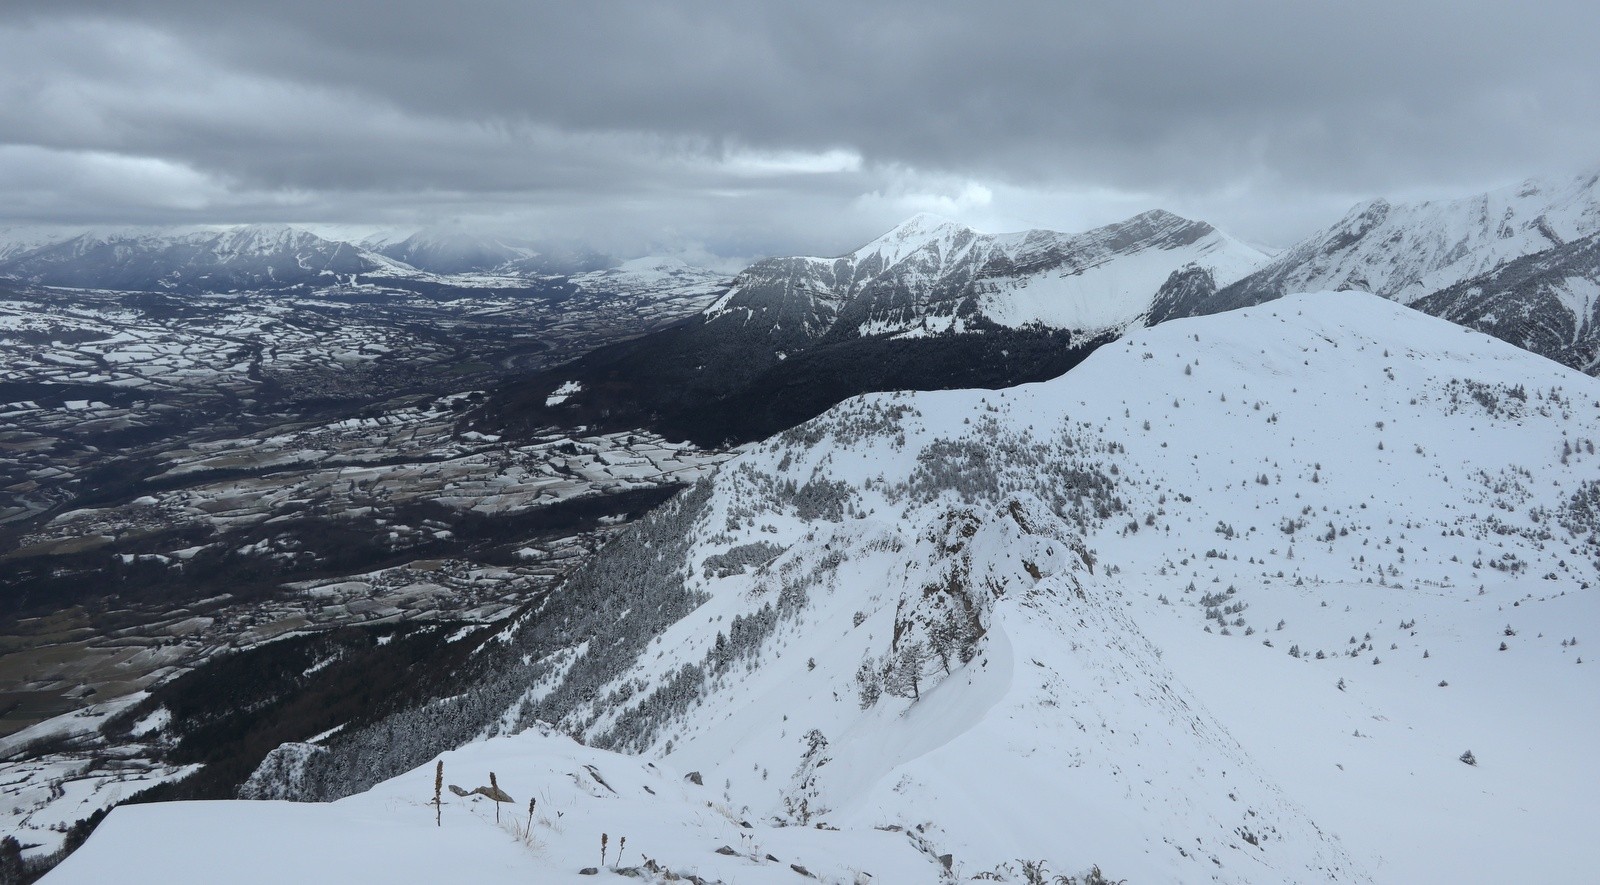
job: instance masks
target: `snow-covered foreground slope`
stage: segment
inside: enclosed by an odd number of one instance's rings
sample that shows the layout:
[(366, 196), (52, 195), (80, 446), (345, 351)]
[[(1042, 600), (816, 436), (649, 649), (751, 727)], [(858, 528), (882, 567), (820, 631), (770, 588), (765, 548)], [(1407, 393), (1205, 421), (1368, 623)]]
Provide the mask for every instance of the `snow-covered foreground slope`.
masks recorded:
[(119, 808), (86, 847), (65, 860), (46, 880), (51, 883), (163, 882), (172, 885), (211, 883), (368, 882), (580, 883), (597, 881), (581, 870), (626, 870), (648, 882), (695, 875), (712, 882), (789, 883), (802, 880), (794, 865), (828, 882), (856, 882), (858, 873), (869, 873), (873, 883), (917, 883), (937, 880), (937, 860), (921, 856), (903, 836), (885, 831), (845, 832), (749, 825), (721, 802), (715, 790), (663, 765), (577, 745), (571, 739), (537, 730), (483, 742), (443, 755), (445, 782), (468, 790), (489, 785), (490, 774), (513, 801), (501, 804), (497, 821), (494, 802), (478, 794), (460, 798), (446, 788), (435, 824), (433, 766), (403, 775), (362, 794), (329, 804), (270, 802), (183, 802)]
[[(509, 637), (522, 697), (481, 723), (489, 733), (544, 719), (596, 746), (641, 754), (633, 760), (527, 732), (447, 756), (447, 782), (492, 768), (515, 798), (557, 782), (575, 823), (534, 849), (451, 806), (446, 817), (476, 835), (427, 834), (432, 763), (372, 792), (330, 805), (122, 808), (50, 881), (88, 881), (113, 865), (139, 879), (171, 878), (159, 851), (190, 840), (189, 821), (231, 819), (229, 844), (259, 856), (309, 830), (351, 828), (348, 840), (398, 846), (382, 870), (396, 881), (424, 881), (443, 852), (463, 871), (504, 863), (523, 877), (556, 881), (598, 861), (597, 837), (580, 819), (679, 869), (730, 882), (786, 875), (791, 856), (827, 880), (937, 881), (946, 854), (952, 876), (1024, 880), (1023, 862), (1045, 862), (1054, 874), (1100, 868), (1129, 882), (1580, 881), (1600, 864), (1600, 850), (1583, 830), (1600, 814), (1596, 664), (1579, 662), (1595, 638), (1600, 540), (1600, 383), (1499, 342), (1366, 294), (1317, 292), (1226, 315), (1167, 323), (1103, 348), (1063, 378), (1010, 390), (868, 395), (748, 450), (680, 504), (602, 553), (591, 573), (618, 576), (620, 590), (566, 635), (553, 612), (533, 613)], [(422, 733), (404, 722), (335, 739), (306, 774), (327, 784)], [(729, 868), (715, 852), (727, 820), (718, 807), (757, 826), (745, 831), (781, 860)], [(651, 780), (647, 760), (703, 775), (704, 788)], [(649, 816), (690, 824), (634, 825), (635, 783), (656, 789)], [(620, 795), (547, 761), (580, 753)], [(433, 712), (468, 719), (497, 695), (468, 693)]]

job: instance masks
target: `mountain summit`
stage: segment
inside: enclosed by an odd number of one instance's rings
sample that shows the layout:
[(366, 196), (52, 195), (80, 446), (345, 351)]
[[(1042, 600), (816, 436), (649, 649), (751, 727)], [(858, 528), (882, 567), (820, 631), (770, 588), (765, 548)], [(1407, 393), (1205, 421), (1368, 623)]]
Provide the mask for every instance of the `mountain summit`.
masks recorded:
[(948, 218), (925, 212), (911, 216), (877, 238), (849, 254), (859, 262), (875, 255), (885, 267), (897, 263), (909, 254), (923, 249), (932, 248), (945, 255), (980, 236), (970, 228)]

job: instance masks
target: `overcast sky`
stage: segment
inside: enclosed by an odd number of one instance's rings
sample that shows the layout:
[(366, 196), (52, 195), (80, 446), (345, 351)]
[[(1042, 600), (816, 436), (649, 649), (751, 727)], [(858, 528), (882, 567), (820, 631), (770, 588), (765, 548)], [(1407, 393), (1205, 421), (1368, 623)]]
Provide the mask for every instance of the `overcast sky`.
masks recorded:
[(622, 255), (668, 250), (731, 256), (848, 250), (915, 211), (934, 211), (991, 231), (1041, 227), (1075, 231), (1160, 206), (1252, 239), (1281, 246), (1335, 220), (1362, 198), (1455, 196), (1538, 176), (1600, 168), (1600, 2), (1412, 2), (1027, 2), (968, 4), (850, 0), (422, 3), (312, 0), (236, 3), (208, 0), (4, 0), (0, 23), (0, 223), (314, 222), (406, 226), (464, 224), (587, 241)]

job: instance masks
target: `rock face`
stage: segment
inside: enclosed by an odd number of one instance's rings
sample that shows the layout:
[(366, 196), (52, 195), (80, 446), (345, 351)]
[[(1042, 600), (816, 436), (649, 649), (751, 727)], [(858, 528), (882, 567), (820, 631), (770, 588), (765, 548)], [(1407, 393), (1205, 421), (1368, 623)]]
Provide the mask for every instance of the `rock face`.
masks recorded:
[(1600, 235), (1600, 172), (1565, 180), (1536, 181), (1453, 201), (1394, 204), (1380, 199), (1355, 207), (1340, 222), (1304, 240), (1237, 282), (1207, 281), (1197, 274), (1178, 275), (1166, 283), (1151, 314), (1154, 320), (1213, 313), (1259, 304), (1296, 291), (1365, 290), (1490, 334), (1590, 374), (1600, 369), (1595, 357), (1600, 348), (1594, 311), (1600, 276), (1595, 237)]
[(272, 750), (238, 791), (239, 798), (253, 800), (289, 799), (301, 794), (304, 789), (304, 774), (309, 761), (314, 756), (327, 753), (326, 749), (311, 743), (289, 742), (280, 745)]

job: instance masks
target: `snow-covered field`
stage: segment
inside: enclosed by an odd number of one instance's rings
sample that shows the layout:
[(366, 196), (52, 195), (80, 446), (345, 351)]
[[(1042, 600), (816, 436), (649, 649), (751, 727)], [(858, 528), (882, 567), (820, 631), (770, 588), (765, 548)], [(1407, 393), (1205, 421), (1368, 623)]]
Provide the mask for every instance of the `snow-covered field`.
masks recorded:
[[(1107, 346), (1065, 377), (1020, 389), (864, 396), (747, 451), (716, 473), (681, 562), (664, 563), (703, 601), (566, 709), (538, 707), (557, 730), (637, 757), (577, 746), (539, 728), (445, 754), (445, 782), (477, 787), (492, 770), (516, 801), (501, 811), (521, 823), (529, 795), (539, 799), (531, 840), (488, 805), (446, 795), (442, 828), (433, 827), (431, 764), (335, 804), (240, 803), (121, 808), (48, 882), (198, 880), (228, 858), (266, 881), (311, 878), (579, 881), (582, 867), (641, 866), (646, 854), (674, 874), (728, 882), (794, 878), (793, 862), (828, 882), (1026, 879), (1030, 862), (1074, 876), (1094, 865), (1128, 882), (1584, 881), (1600, 863), (1583, 827), (1600, 817), (1598, 662), (1581, 663), (1600, 623), (1599, 382), (1493, 340), (1365, 294), (1317, 292), (1218, 317), (1171, 322)], [(652, 592), (644, 578), (626, 607), (578, 651), (540, 650), (567, 662), (552, 679), (581, 684), (585, 661), (638, 624)]]

